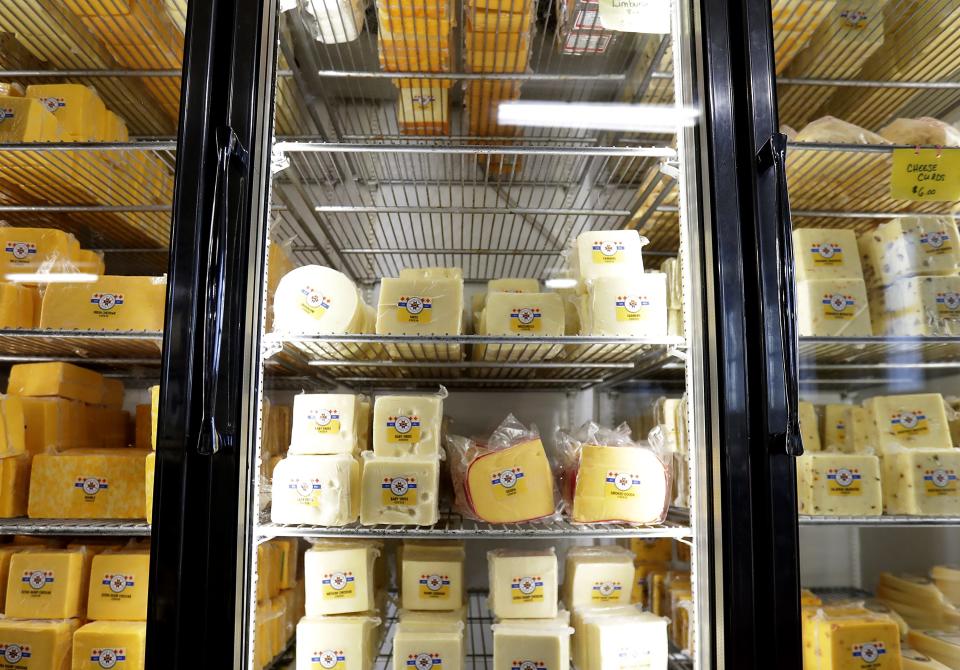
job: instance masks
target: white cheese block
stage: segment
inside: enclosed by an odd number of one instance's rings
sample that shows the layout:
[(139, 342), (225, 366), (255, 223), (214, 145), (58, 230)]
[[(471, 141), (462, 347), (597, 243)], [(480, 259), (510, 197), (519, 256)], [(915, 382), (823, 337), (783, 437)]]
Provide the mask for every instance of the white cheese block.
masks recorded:
[(374, 406), (373, 451), (378, 456), (394, 457), (413, 454), (420, 456), (439, 457), (441, 448), (441, 428), (443, 412), (443, 400), (438, 394), (430, 395), (394, 395), (377, 397)]
[[(552, 293), (489, 292), (477, 331), (477, 335), (515, 337), (555, 337), (564, 335), (565, 330), (563, 301), (560, 295)], [(510, 361), (547, 360), (556, 357), (563, 348), (559, 345), (525, 345), (519, 343), (515, 345), (510, 344), (476, 345), (473, 350), (473, 358), (477, 360), (506, 360)]]
[(499, 279), (489, 280), (487, 284), (487, 293), (500, 292), (525, 293), (537, 293), (541, 292), (539, 279), (534, 278), (501, 278)]
[[(592, 623), (600, 618), (637, 616), (640, 612), (639, 606), (628, 605), (626, 606), (594, 607), (577, 608), (572, 611), (571, 624), (574, 630), (571, 640), (571, 659), (576, 669), (589, 667), (587, 657), (588, 649), (591, 645), (595, 647), (597, 643), (595, 639), (588, 639), (596, 636), (598, 630), (596, 626), (589, 626), (586, 622), (587, 618)], [(645, 580), (640, 581), (645, 585)]]
[(458, 621), (450, 622), (421, 623), (406, 621), (397, 624), (393, 642), (393, 670), (461, 670), (464, 666), (465, 657), (464, 646), (464, 625)]
[(797, 460), (798, 506), (799, 514), (837, 516), (880, 516), (883, 507), (881, 489), (880, 465), (878, 457), (868, 454), (848, 454), (828, 452), (820, 452), (801, 455)]
[(884, 290), (883, 304), (890, 323), (889, 334), (899, 336), (948, 336), (960, 334), (960, 276), (936, 276), (924, 277), (901, 278)]
[(813, 279), (862, 279), (863, 275), (860, 263), (856, 234), (852, 230), (836, 229), (794, 229), (793, 234), (796, 280), (801, 281)]
[(493, 667), (498, 669), (515, 670), (548, 670), (552, 668), (561, 668), (565, 669), (570, 667), (570, 639), (573, 629), (567, 626), (552, 624), (539, 626), (527, 625), (515, 625), (512, 621), (493, 624)]
[(605, 606), (629, 604), (634, 574), (634, 553), (624, 548), (613, 546), (572, 547), (566, 555), (563, 591), (563, 602), (571, 608)]
[(464, 549), (460, 547), (437, 547), (405, 546), (401, 557), (398, 561), (400, 569), (401, 603), (404, 610), (454, 610), (460, 608), (464, 601)]
[(373, 580), (375, 560), (380, 550), (374, 542), (348, 541), (329, 541), (316, 544), (304, 553), (304, 576), (306, 588), (306, 615), (311, 617), (336, 614), (368, 612), (375, 608), (375, 592)]
[(826, 448), (832, 448), (845, 449), (846, 441), (846, 422), (847, 412), (851, 405), (849, 404), (831, 404), (824, 405), (823, 412), (823, 446)]
[(312, 265), (298, 268), (281, 277), (273, 300), (274, 330), (280, 332), (312, 334), (340, 334), (358, 332), (364, 322), (363, 304), (355, 284), (344, 274), (327, 267)]
[(294, 397), (290, 454), (326, 454), (343, 453), (352, 454), (359, 451), (359, 432), (360, 396), (352, 394), (300, 394)]
[[(376, 330), (377, 335), (459, 335), (462, 331), (463, 309), (463, 280), (447, 278), (401, 279), (385, 278), (381, 284), (377, 313)], [(432, 358), (460, 360), (460, 345), (399, 345), (389, 344), (385, 347), (390, 357), (415, 359)]]
[(593, 281), (582, 301), (581, 310), (581, 334), (596, 336), (665, 337), (668, 331), (666, 301), (666, 276), (662, 273), (645, 273), (627, 277), (601, 277)]
[(391, 524), (416, 525), (433, 525), (438, 519), (439, 460), (435, 457), (409, 456), (394, 458), (377, 456), (370, 452), (363, 452), (363, 462), (361, 507), (361, 525)]
[(462, 268), (456, 267), (428, 267), (424, 268), (405, 268), (400, 270), (399, 279), (432, 279), (436, 278), (447, 279), (463, 280), (463, 273)]
[(822, 447), (819, 432), (819, 421), (813, 403), (802, 401), (798, 403), (798, 416), (800, 425), (802, 444), (805, 451), (820, 451)]
[(346, 670), (372, 668), (375, 662), (380, 619), (374, 616), (360, 615), (347, 615), (341, 616), (304, 617), (298, 623), (296, 629), (296, 670), (316, 670), (320, 668), (332, 668), (336, 670)]
[(585, 667), (598, 670), (618, 670), (622, 668), (648, 668), (652, 670), (665, 670), (668, 666), (668, 650), (667, 627), (669, 620), (648, 612), (640, 612), (625, 616), (597, 616), (588, 614), (583, 618), (586, 629), (586, 640)]
[(871, 411), (866, 408), (857, 406), (852, 406), (847, 409), (845, 416), (845, 442), (842, 450), (849, 453), (858, 453), (870, 449), (875, 450), (880, 448), (879, 440)]
[(910, 395), (878, 396), (866, 400), (865, 405), (871, 412), (873, 421), (877, 431), (881, 452), (905, 447), (910, 448), (951, 448), (952, 444), (943, 397), (936, 393)]
[(868, 337), (872, 335), (871, 323), (867, 300), (866, 288), (863, 280), (855, 279), (810, 280), (797, 282), (797, 319), (800, 336), (832, 337), (836, 336), (855, 337)]
[(899, 278), (921, 275), (952, 275), (960, 271), (960, 242), (955, 221), (947, 217), (914, 216), (910, 217), (900, 217), (879, 225), (875, 230), (861, 236), (861, 247), (869, 256), (871, 268), (880, 284), (889, 285)]
[(914, 448), (894, 451), (885, 454), (883, 458), (883, 477), (884, 511), (889, 514), (960, 516), (960, 449), (924, 449)]
[(643, 273), (642, 248), (649, 242), (635, 230), (609, 230), (607, 231), (589, 231), (579, 234), (576, 243), (576, 268), (582, 281), (588, 283), (601, 277), (631, 277)]
[(345, 454), (321, 455), (289, 456), (279, 461), (273, 470), (271, 519), (274, 523), (307, 524), (325, 526), (342, 526), (356, 521), (359, 517), (360, 501), (360, 465), (355, 457)]
[(552, 547), (544, 550), (530, 551), (492, 550), (487, 553), (490, 592), (488, 605), (495, 616), (502, 619), (541, 619), (557, 617), (558, 569), (556, 554)]

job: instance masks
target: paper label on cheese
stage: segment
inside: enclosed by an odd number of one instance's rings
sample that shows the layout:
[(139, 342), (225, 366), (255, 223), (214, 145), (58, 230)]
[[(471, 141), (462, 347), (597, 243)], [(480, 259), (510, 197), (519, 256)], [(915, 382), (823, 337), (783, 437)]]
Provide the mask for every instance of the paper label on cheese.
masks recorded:
[(388, 443), (397, 443), (401, 444), (416, 443), (420, 441), (421, 437), (421, 424), (419, 416), (408, 416), (401, 415), (388, 417), (386, 424), (386, 434)]
[(0, 644), (0, 657), (3, 661), (0, 665), (4, 670), (18, 670), (29, 667), (29, 660), (33, 654), (30, 646), (25, 644), (11, 643)]
[(640, 321), (646, 319), (645, 314), (651, 303), (647, 296), (618, 296), (615, 301), (616, 309), (616, 320), (620, 322), (635, 321)]
[(330, 308), (332, 303), (332, 298), (307, 285), (300, 289), (303, 297), (300, 305), (302, 310), (307, 314), (318, 320), (322, 318)]
[(289, 481), (288, 489), (295, 491), (296, 501), (298, 504), (310, 507), (318, 507), (322, 490), (322, 486), (319, 478), (305, 479), (296, 478)]
[(938, 292), (936, 295), (936, 303), (938, 316), (954, 318), (960, 308), (960, 293), (954, 292)]
[(881, 641), (872, 641), (853, 645), (851, 651), (851, 655), (862, 664), (861, 666), (864, 670), (871, 668), (878, 667), (878, 663), (882, 656), (887, 653), (885, 643)]
[(21, 582), (20, 595), (36, 599), (42, 599), (52, 596), (52, 589), (51, 585), (55, 583), (55, 576), (53, 570), (26, 570), (21, 577)]
[(386, 477), (381, 484), (382, 494), (382, 504), (389, 506), (417, 506), (417, 494), (418, 486), (414, 477), (399, 476), (391, 479)]
[(617, 651), (617, 663), (616, 667), (620, 670), (649, 670), (654, 667), (651, 650), (647, 648), (639, 648), (634, 645), (628, 645), (619, 648)]
[(624, 259), (625, 245), (620, 242), (612, 240), (598, 240), (593, 242), (592, 249), (592, 259), (594, 264), (608, 264), (621, 263)]
[(134, 575), (130, 575), (119, 573), (114, 574), (106, 573), (101, 580), (101, 584), (107, 587), (107, 590), (101, 590), (100, 595), (101, 599), (105, 599), (117, 601), (122, 600), (128, 600), (133, 597), (130, 591), (137, 584)]
[(839, 244), (831, 243), (822, 243), (820, 244), (813, 244), (810, 249), (811, 259), (815, 266), (828, 267), (833, 266), (842, 265), (844, 261), (844, 252), (842, 248)]
[(549, 670), (548, 665), (544, 660), (515, 660), (511, 662), (511, 670)]
[(347, 657), (344, 651), (340, 650), (322, 650), (311, 653), (311, 668), (327, 670), (343, 669), (347, 667)]
[(532, 603), (544, 601), (544, 583), (542, 578), (538, 576), (522, 576), (514, 578), (511, 582), (511, 601), (515, 603)]
[(594, 582), (591, 587), (591, 601), (597, 603), (619, 602), (621, 598), (623, 586), (619, 581), (606, 580)]
[(858, 468), (831, 468), (827, 470), (828, 488), (828, 494), (834, 496), (858, 496), (862, 495), (862, 475)]
[(927, 419), (922, 410), (914, 410), (912, 411), (905, 411), (892, 415), (890, 418), (891, 429), (895, 435), (923, 435), (929, 433), (929, 424)]
[(510, 330), (514, 332), (537, 332), (541, 331), (542, 321), (542, 315), (539, 308), (525, 307), (511, 310), (510, 317)]
[(505, 500), (511, 497), (519, 495), (526, 490), (526, 483), (522, 468), (518, 467), (512, 467), (491, 474), (491, 485), (493, 488), (494, 496), (498, 499)]
[(82, 491), (84, 502), (94, 502), (98, 493), (109, 488), (109, 483), (106, 478), (92, 477), (78, 477), (74, 484), (74, 488)]
[(823, 316), (828, 319), (835, 320), (849, 320), (854, 318), (857, 313), (856, 301), (853, 296), (838, 293), (836, 294), (824, 294), (822, 299), (823, 311)]
[(432, 600), (445, 600), (450, 598), (450, 579), (448, 575), (428, 574), (422, 574), (419, 580), (419, 594), (421, 598)]
[(310, 423), (314, 431), (319, 434), (339, 434), (341, 427), (339, 410), (333, 409), (321, 409), (311, 410), (307, 415), (307, 419)]
[(626, 472), (615, 472), (611, 471), (606, 474), (604, 492), (606, 497), (617, 499), (628, 499), (636, 497), (638, 490), (634, 488), (641, 486), (641, 480), (639, 475)]
[(432, 299), (428, 297), (412, 296), (403, 296), (398, 300), (397, 307), (397, 318), (402, 323), (412, 323), (427, 324), (431, 322), (432, 314)]
[(356, 578), (352, 572), (333, 572), (324, 574), (322, 581), (322, 598), (325, 600), (332, 600), (351, 599), (355, 597), (356, 593)]
[(126, 653), (124, 648), (96, 648), (91, 651), (90, 660), (106, 670), (116, 667), (118, 663), (123, 663), (126, 659)]
[(895, 199), (930, 202), (960, 201), (960, 149), (894, 149), (891, 176), (891, 197)]
[(925, 254), (934, 256), (939, 255), (948, 254), (953, 251), (953, 247), (950, 241), (950, 236), (946, 230), (925, 231), (920, 237), (921, 248)]
[(960, 491), (958, 488), (958, 478), (955, 470), (943, 468), (925, 469), (924, 476), (924, 485), (925, 495), (929, 497), (936, 497), (957, 496)]
[(25, 265), (34, 262), (33, 258), (38, 252), (36, 244), (27, 242), (7, 241), (4, 246), (5, 252), (8, 256), (7, 263), (17, 265)]
[(406, 667), (412, 670), (429, 670), (432, 668), (439, 670), (443, 669), (443, 660), (441, 655), (436, 652), (418, 652), (410, 654), (405, 663)]

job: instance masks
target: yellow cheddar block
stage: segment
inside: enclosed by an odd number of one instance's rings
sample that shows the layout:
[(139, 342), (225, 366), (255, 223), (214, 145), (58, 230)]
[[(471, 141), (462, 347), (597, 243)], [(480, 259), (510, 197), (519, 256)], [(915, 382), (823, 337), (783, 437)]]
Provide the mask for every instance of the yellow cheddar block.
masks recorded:
[(121, 409), (123, 405), (125, 393), (125, 388), (122, 380), (111, 378), (104, 378), (103, 383), (103, 396), (100, 404), (107, 407), (115, 409)]
[(5, 613), (8, 617), (23, 618), (67, 619), (82, 615), (84, 605), (82, 590), (86, 557), (83, 549), (66, 550), (44, 549), (15, 553), (11, 558), (7, 586)]
[(63, 131), (56, 117), (38, 100), (30, 98), (15, 96), (0, 95), (0, 143), (57, 142), (64, 140)]
[(662, 522), (667, 510), (670, 498), (670, 483), (669, 472), (665, 464), (653, 450), (641, 447), (615, 447), (592, 445), (584, 445), (581, 450), (580, 461), (573, 492), (573, 520), (579, 522), (620, 521), (645, 524)]
[(0, 518), (12, 518), (26, 516), (28, 499), (32, 457), (28, 454), (22, 454), (18, 456), (10, 456), (0, 459)]
[(0, 396), (0, 457), (13, 456), (24, 453), (25, 449), (25, 422), (23, 404), (23, 399), (15, 395)]
[(801, 589), (800, 595), (801, 599), (801, 607), (818, 606), (822, 604), (822, 600), (810, 590), (806, 589)]
[(637, 563), (651, 563), (668, 562), (672, 560), (673, 552), (672, 550), (673, 546), (672, 540), (659, 538), (630, 538), (630, 550), (635, 554)]
[(147, 455), (145, 461), (145, 517), (148, 523), (152, 523), (153, 505), (153, 499), (155, 476), (155, 462), (156, 452), (150, 451)]
[(89, 446), (89, 440), (87, 412), (88, 406), (83, 403), (59, 397), (46, 397), (40, 398), (22, 397), (25, 426), (25, 444), (27, 452), (31, 454), (85, 447)]
[(449, 97), (447, 87), (424, 85), (419, 87), (405, 87), (400, 89), (397, 105), (397, 120), (402, 133), (409, 134), (449, 134)]
[(589, 547), (573, 547), (567, 553), (562, 597), (565, 604), (572, 608), (623, 605), (629, 604), (631, 587), (634, 576), (634, 555), (627, 549), (617, 546), (591, 546)]
[(96, 621), (80, 627), (73, 635), (72, 670), (100, 670), (117, 667), (127, 670), (143, 670), (145, 666), (146, 623), (126, 621)]
[(400, 560), (401, 574), (401, 603), (403, 608), (409, 610), (453, 610), (462, 606), (464, 595), (464, 577), (463, 570), (465, 554), (463, 547), (431, 547), (405, 546)]
[(160, 386), (150, 387), (151, 409), (151, 445), (154, 450), (157, 448), (157, 435), (159, 411), (160, 390)]
[(165, 277), (124, 276), (102, 276), (96, 282), (75, 284), (55, 284), (48, 287), (44, 295), (41, 312), (40, 327), (65, 330), (128, 331), (162, 332), (166, 291)]
[(104, 142), (129, 142), (129, 133), (125, 121), (116, 114), (108, 110), (104, 117), (104, 127), (101, 132)]
[(135, 552), (118, 551), (100, 553), (92, 558), (87, 605), (87, 618), (94, 620), (133, 621), (146, 621), (150, 552), (139, 551)]
[(11, 558), (16, 553), (27, 550), (38, 549), (42, 549), (44, 545), (38, 544), (12, 544), (0, 546), (0, 608), (5, 607), (7, 585), (9, 576)]
[(38, 298), (37, 289), (18, 283), (0, 282), (0, 328), (9, 329), (19, 328), (28, 329), (35, 327), (34, 317), (35, 309), (35, 304)]
[(98, 404), (103, 396), (103, 377), (99, 373), (67, 363), (52, 362), (47, 363), (20, 364), (12, 366), (8, 384), (8, 393), (12, 395), (32, 397), (57, 397), (77, 400), (90, 404)]
[(4, 275), (14, 273), (53, 273), (72, 271), (74, 262), (73, 252), (77, 248), (74, 236), (59, 230), (45, 228), (5, 227), (2, 232), (2, 247), (3, 253), (0, 257), (0, 271)]
[(139, 404), (136, 406), (135, 419), (135, 439), (134, 444), (137, 449), (152, 449), (152, 427), (151, 408), (150, 404)]
[(73, 634), (80, 624), (78, 619), (57, 620), (53, 621), (0, 619), (0, 668), (7, 670), (68, 670), (70, 666)]
[(541, 441), (533, 439), (479, 456), (470, 463), (466, 472), (465, 491), (474, 513), (482, 520), (494, 523), (516, 522), (540, 518), (555, 512), (554, 483), (552, 471)]
[(130, 426), (130, 414), (123, 410), (101, 406), (91, 406), (87, 408), (88, 431), (95, 446), (118, 448), (129, 446), (130, 442), (129, 430)]
[(41, 454), (34, 457), (31, 476), (28, 515), (32, 518), (110, 518), (138, 519), (144, 516), (146, 451), (134, 449), (78, 449), (58, 454)]
[(558, 576), (557, 558), (554, 549), (551, 547), (545, 550), (528, 551), (492, 550), (487, 553), (489, 573), (489, 607), (496, 617), (504, 619), (547, 619), (557, 616)]
[(74, 261), (77, 271), (82, 273), (93, 274), (100, 276), (106, 274), (104, 261), (102, 255), (94, 251), (80, 249), (75, 254)]
[(28, 85), (26, 92), (27, 98), (38, 99), (45, 108), (54, 115), (62, 128), (63, 140), (73, 142), (101, 141), (105, 122), (106, 109), (101, 99), (91, 87), (73, 84)]

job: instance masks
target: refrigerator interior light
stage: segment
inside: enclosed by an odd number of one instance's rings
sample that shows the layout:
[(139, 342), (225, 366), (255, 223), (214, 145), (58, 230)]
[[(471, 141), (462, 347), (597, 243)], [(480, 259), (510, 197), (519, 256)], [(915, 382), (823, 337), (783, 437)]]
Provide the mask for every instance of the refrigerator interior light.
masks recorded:
[(31, 283), (89, 283), (97, 281), (98, 275), (91, 273), (9, 273), (4, 276), (6, 281), (12, 282)]
[(577, 285), (577, 280), (572, 278), (549, 278), (544, 281), (545, 286), (548, 288), (555, 289), (572, 288)]
[(498, 109), (498, 123), (502, 125), (625, 131), (634, 132), (673, 132), (680, 128), (694, 126), (700, 112), (694, 108), (681, 106), (616, 103), (572, 103), (549, 101), (506, 101), (500, 103)]

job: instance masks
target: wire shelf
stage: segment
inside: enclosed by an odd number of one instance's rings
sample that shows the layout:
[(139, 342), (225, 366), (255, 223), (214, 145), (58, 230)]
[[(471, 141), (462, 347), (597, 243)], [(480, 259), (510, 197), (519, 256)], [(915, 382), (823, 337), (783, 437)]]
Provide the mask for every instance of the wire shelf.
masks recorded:
[(144, 536), (149, 537), (151, 533), (151, 526), (144, 521), (126, 520), (92, 519), (43, 519), (9, 518), (0, 520), (0, 535), (64, 536)]
[(828, 370), (836, 368), (875, 368), (908, 366), (914, 368), (955, 368), (960, 366), (960, 337), (880, 337), (858, 338), (828, 337), (801, 337), (799, 352), (801, 368)]
[(801, 525), (820, 526), (855, 526), (859, 527), (870, 526), (893, 527), (960, 527), (960, 517), (892, 515), (872, 516), (815, 516), (799, 515), (798, 520)]
[(162, 333), (135, 332), (68, 331), (0, 329), (0, 364), (51, 362), (68, 362), (101, 368), (127, 371), (147, 369), (156, 373), (161, 361)]

